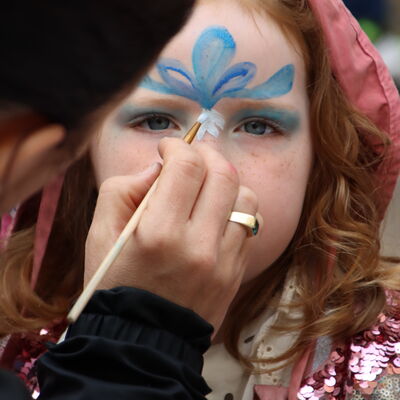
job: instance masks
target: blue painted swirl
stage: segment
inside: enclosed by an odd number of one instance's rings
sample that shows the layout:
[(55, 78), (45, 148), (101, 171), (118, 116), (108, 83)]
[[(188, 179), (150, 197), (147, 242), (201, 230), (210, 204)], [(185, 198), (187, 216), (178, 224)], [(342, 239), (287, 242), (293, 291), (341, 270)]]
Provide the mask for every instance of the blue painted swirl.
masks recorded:
[(193, 72), (189, 71), (181, 62), (175, 59), (161, 59), (156, 66), (159, 74), (163, 82), (157, 82), (149, 76), (145, 77), (140, 86), (164, 94), (181, 96), (197, 102), (205, 109), (212, 109), (222, 98), (245, 98), (263, 100), (282, 96), (290, 92), (293, 86), (295, 70), (293, 63), (283, 67), (265, 82), (252, 88), (247, 88), (248, 84), (253, 80), (257, 72), (256, 64), (249, 62), (241, 62), (229, 67), (236, 52), (236, 44), (232, 36), (226, 28), (215, 26), (207, 29), (201, 34), (194, 47), (192, 55)]

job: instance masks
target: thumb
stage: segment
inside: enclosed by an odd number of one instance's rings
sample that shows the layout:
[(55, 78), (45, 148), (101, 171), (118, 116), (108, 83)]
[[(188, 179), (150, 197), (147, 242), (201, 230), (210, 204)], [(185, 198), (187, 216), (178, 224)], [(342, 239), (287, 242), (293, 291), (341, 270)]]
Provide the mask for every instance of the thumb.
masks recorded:
[(122, 231), (129, 220), (158, 176), (161, 170), (161, 163), (155, 163), (145, 170), (135, 175), (129, 176), (120, 176), (109, 178), (101, 185), (94, 216), (92, 226), (101, 224), (103, 229), (109, 229), (110, 233), (118, 235)]

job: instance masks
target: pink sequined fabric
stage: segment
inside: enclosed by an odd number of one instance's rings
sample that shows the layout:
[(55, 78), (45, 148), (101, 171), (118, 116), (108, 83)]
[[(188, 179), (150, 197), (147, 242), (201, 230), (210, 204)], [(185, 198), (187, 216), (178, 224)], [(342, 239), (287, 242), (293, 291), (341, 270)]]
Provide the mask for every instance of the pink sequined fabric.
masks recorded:
[[(400, 312), (388, 314), (381, 314), (376, 325), (354, 337), (350, 342), (339, 346), (331, 353), (329, 360), (324, 366), (305, 381), (297, 396), (299, 400), (328, 400), (367, 399), (378, 390), (382, 390), (381, 386), (388, 383), (386, 377), (396, 376), (400, 381)], [(400, 399), (400, 391), (397, 395), (393, 392), (393, 397), (373, 397), (379, 399)], [(391, 293), (389, 297), (390, 305), (397, 306), (397, 301)]]
[(38, 397), (39, 393), (39, 390), (36, 371), (36, 361), (47, 349), (46, 345), (49, 343), (56, 343), (58, 339), (61, 335), (67, 325), (63, 323), (62, 324), (58, 324), (49, 329), (42, 329), (37, 332), (32, 332), (19, 335), (18, 342), (18, 354), (16, 354), (12, 367), (13, 371), (22, 379), (34, 399)]

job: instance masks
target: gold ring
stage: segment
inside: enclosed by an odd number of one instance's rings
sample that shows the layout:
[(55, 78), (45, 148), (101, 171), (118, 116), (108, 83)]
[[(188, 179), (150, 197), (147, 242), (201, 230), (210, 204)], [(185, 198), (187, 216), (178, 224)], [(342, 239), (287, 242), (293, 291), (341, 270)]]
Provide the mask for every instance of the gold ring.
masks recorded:
[(256, 236), (259, 230), (259, 223), (256, 217), (250, 214), (248, 214), (240, 212), (233, 211), (230, 216), (229, 221), (237, 223), (243, 226), (247, 229), (248, 233), (248, 236)]

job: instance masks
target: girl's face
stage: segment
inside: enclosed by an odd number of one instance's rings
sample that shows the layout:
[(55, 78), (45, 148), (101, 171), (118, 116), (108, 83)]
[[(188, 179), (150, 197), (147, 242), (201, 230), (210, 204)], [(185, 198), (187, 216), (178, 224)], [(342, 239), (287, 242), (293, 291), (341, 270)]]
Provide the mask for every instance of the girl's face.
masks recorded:
[(309, 120), (309, 107), (306, 89), (305, 68), (301, 56), (270, 17), (249, 13), (231, 0), (200, 2), (188, 24), (166, 47), (158, 63), (159, 68), (153, 68), (143, 86), (137, 89), (122, 108), (108, 120), (99, 138), (92, 146), (92, 156), (98, 185), (111, 176), (133, 174), (160, 160), (157, 149), (158, 141), (165, 136), (183, 136), (197, 119), (203, 107), (213, 106), (225, 118), (225, 126), (217, 138), (207, 134), (203, 140), (218, 149), (238, 170), (242, 185), (248, 186), (258, 195), (260, 212), (264, 219), (264, 228), (258, 236), (250, 239), (252, 248), (245, 281), (252, 279), (264, 270), (280, 256), (291, 240), (299, 222), (313, 157)]

